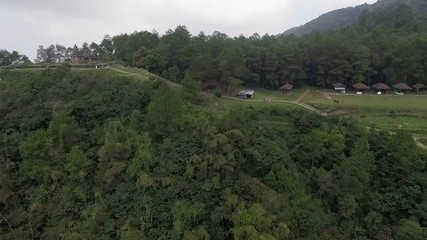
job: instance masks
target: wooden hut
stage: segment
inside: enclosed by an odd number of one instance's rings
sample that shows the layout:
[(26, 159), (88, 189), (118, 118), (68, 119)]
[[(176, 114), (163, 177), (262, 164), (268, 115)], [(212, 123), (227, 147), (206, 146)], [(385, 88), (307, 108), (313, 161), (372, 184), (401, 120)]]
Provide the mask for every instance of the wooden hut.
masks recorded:
[(413, 85), (412, 87), (415, 91), (417, 93), (426, 93), (427, 91), (427, 87), (423, 84), (418, 83), (418, 84)]
[(378, 83), (371, 86), (376, 90), (378, 95), (384, 94), (388, 91), (386, 90), (390, 90), (390, 87), (382, 83)]
[(287, 83), (285, 84), (281, 87), (279, 89), (281, 90), (282, 94), (288, 95), (287, 94), (293, 89), (293, 85)]
[(248, 99), (254, 97), (256, 92), (254, 91), (256, 90), (249, 89), (246, 89), (239, 91), (237, 95), (240, 99)]
[(363, 91), (369, 90), (369, 87), (366, 85), (360, 82), (358, 83), (357, 83), (352, 86), (356, 91), (357, 94), (362, 94), (365, 92)]
[(346, 87), (344, 84), (340, 83), (334, 83), (333, 85), (334, 89), (336, 92), (345, 93)]
[(402, 82), (400, 83), (395, 84), (392, 86), (396, 91), (396, 93), (403, 93), (407, 91), (407, 90), (411, 90), (413, 89), (404, 83)]

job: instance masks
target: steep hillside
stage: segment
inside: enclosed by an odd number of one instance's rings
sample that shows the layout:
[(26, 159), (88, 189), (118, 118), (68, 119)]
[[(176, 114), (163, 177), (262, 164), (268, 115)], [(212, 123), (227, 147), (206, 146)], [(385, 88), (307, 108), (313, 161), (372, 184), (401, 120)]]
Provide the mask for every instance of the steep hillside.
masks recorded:
[(228, 240), (265, 239), (273, 240), (336, 239), (426, 239), (426, 152), (417, 148), (410, 134), (401, 132), (392, 135), (387, 132), (371, 131), (358, 127), (354, 121), (344, 118), (324, 117), (283, 107), (264, 104), (263, 108), (235, 106), (220, 108), (219, 103), (206, 104), (209, 99), (200, 94), (194, 81), (186, 75), (181, 88), (173, 87), (159, 81), (144, 81), (145, 74), (129, 69), (117, 67), (113, 70), (75, 70), (65, 65), (43, 70), (0, 70), (0, 196), (0, 239), (97, 239), (101, 240), (138, 239), (224, 239)]
[(297, 36), (301, 36), (310, 33), (314, 31), (325, 32), (341, 29), (349, 26), (356, 22), (362, 12), (366, 10), (371, 12), (377, 10), (393, 10), (404, 4), (408, 5), (412, 10), (416, 19), (421, 22), (425, 22), (427, 19), (426, 15), (427, 9), (427, 1), (423, 0), (380, 0), (371, 5), (367, 4), (332, 11), (322, 15), (315, 19), (301, 26), (292, 28), (284, 32), (283, 35), (289, 35), (293, 34)]

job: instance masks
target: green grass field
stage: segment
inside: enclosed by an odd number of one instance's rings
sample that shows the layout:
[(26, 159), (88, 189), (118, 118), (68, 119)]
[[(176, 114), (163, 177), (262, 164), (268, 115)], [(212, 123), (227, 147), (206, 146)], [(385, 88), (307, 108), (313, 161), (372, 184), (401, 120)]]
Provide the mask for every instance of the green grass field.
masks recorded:
[(422, 118), (414, 117), (395, 117), (376, 115), (370, 114), (372, 115), (361, 116), (358, 120), (363, 124), (367, 126), (374, 126), (378, 128), (389, 130), (407, 130), (413, 133), (423, 133), (423, 134), (427, 133), (427, 120)]
[[(322, 92), (317, 92), (311, 91), (302, 101), (331, 115), (342, 115), (356, 118), (362, 125), (369, 126), (374, 126), (377, 128), (388, 130), (406, 130), (414, 133), (418, 133), (427, 136), (427, 95), (421, 95), (411, 94), (400, 96), (392, 94), (384, 95), (380, 95), (368, 94), (364, 95), (346, 94), (322, 94)], [(339, 104), (333, 101), (338, 100)]]
[(219, 100), (218, 98), (218, 102), (223, 105), (234, 107), (252, 106), (260, 108), (265, 107), (277, 106), (288, 107), (297, 109), (301, 109), (298, 107), (290, 103), (263, 101), (262, 99), (260, 100), (256, 98), (251, 100), (249, 99), (245, 100), (235, 99), (224, 98), (220, 98)]
[(126, 67), (121, 65), (115, 64), (117, 65), (110, 66), (110, 68), (119, 70), (125, 72), (129, 74), (132, 74), (146, 77), (153, 76), (157, 76), (153, 74), (152, 74), (146, 70), (137, 68), (130, 67)]
[(417, 140), (422, 144), (426, 146), (427, 146), (427, 138), (424, 138)]
[[(340, 107), (361, 108), (365, 109), (381, 111), (427, 111), (427, 94), (419, 95), (413, 94), (400, 96), (392, 94), (384, 95), (379, 95), (369, 94), (363, 95), (345, 94), (341, 94), (337, 95), (333, 93), (329, 94), (330, 98), (338, 100)], [(335, 106), (333, 100), (327, 98), (321, 93), (311, 92), (304, 98), (304, 102), (309, 104), (316, 105)]]
[(292, 91), (286, 95), (282, 94), (279, 90), (275, 90), (259, 89), (256, 90), (256, 94), (254, 98), (248, 100), (264, 100), (262, 99), (266, 98), (269, 100), (279, 100), (290, 101), (294, 101), (306, 90), (303, 88), (299, 88)]
[[(327, 92), (317, 92), (311, 88), (309, 93), (302, 98), (302, 102), (312, 106), (329, 115), (334, 115), (351, 117), (359, 121), (362, 126), (371, 127), (392, 131), (404, 130), (427, 137), (427, 95), (420, 95), (412, 94), (401, 96), (392, 94), (384, 95), (367, 94), (363, 95), (347, 94), (338, 94)], [(293, 90), (293, 94), (287, 96), (283, 95), (278, 91), (259, 89), (256, 95), (253, 99), (243, 100), (238, 100), (222, 98), (219, 103), (233, 108), (244, 107), (250, 105), (258, 108), (262, 108), (274, 106), (295, 109), (301, 109), (300, 107), (290, 103), (274, 101), (294, 101), (304, 93), (305, 89), (302, 88)], [(262, 101), (265, 97), (269, 101)], [(338, 99), (339, 104), (333, 102)]]

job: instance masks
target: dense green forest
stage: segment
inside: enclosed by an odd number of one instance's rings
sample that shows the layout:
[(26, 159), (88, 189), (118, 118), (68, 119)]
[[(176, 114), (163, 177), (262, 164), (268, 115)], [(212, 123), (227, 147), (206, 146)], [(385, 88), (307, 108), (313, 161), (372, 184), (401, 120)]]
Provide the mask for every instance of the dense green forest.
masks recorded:
[(427, 21), (426, 10), (427, 12), (427, 2), (424, 0), (379, 0), (375, 3), (370, 5), (366, 3), (358, 6), (339, 9), (323, 14), (317, 18), (310, 21), (301, 26), (296, 27), (286, 30), (282, 35), (292, 35), (301, 36), (312, 33), (313, 31), (324, 32), (336, 31), (350, 26), (356, 22), (362, 13), (367, 12), (372, 12), (381, 13), (386, 15), (393, 12), (403, 4), (406, 4), (413, 12), (414, 19), (420, 26), (425, 28)]
[(16, 51), (9, 52), (9, 51), (2, 49), (0, 49), (0, 66), (20, 65), (24, 65), (31, 64), (31, 62), (28, 58), (27, 56), (23, 55)]
[[(409, 134), (402, 132), (394, 134), (361, 128), (350, 119), (325, 117), (284, 107), (269, 107), (221, 108), (214, 98), (202, 96), (197, 82), (188, 75), (183, 79), (183, 88), (169, 85), (159, 80), (141, 81), (115, 74), (110, 70), (72, 71), (65, 65), (55, 69), (39, 70), (1, 70), (0, 79), (0, 239), (255, 239), (425, 239), (427, 235), (427, 195), (426, 152), (417, 148)], [(262, 118), (280, 118), (285, 125), (269, 125)]]

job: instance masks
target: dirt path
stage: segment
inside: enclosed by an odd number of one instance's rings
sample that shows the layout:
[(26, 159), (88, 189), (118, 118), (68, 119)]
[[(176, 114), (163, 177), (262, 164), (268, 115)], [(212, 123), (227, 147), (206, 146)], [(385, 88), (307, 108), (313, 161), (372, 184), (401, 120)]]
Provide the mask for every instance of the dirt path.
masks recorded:
[(299, 103), (300, 102), (304, 99), (304, 97), (311, 91), (308, 89), (306, 89), (304, 93), (295, 100), (295, 102)]
[(323, 96), (327, 99), (329, 100), (333, 100), (331, 96), (328, 94), (330, 93), (322, 92)]
[(427, 146), (417, 140), (424, 138), (416, 134), (412, 134), (414, 140), (417, 146), (425, 150), (427, 150)]
[(146, 76), (142, 76), (144, 75), (129, 72), (122, 70), (112, 67), (107, 67), (107, 68), (117, 72), (126, 74), (130, 75), (144, 78), (149, 78)]
[[(418, 147), (422, 149), (427, 150), (427, 146), (420, 142), (419, 143), (419, 139), (422, 139), (426, 137), (422, 136), (421, 136), (417, 134), (413, 134), (412, 132), (411, 136), (412, 135), (414, 141)], [(392, 131), (387, 131), (390, 132), (388, 133), (393, 135), (397, 133)], [(371, 129), (371, 127), (366, 127), (366, 129)], [(374, 129), (377, 130), (377, 131), (382, 129)]]
[(223, 98), (239, 101), (254, 102), (263, 102), (270, 103), (268, 102), (279, 103), (284, 103), (289, 104), (296, 105), (300, 107), (304, 108), (310, 111), (315, 112), (323, 116), (326, 116), (326, 114), (321, 112), (315, 108), (307, 104), (301, 102), (295, 101), (277, 100), (266, 100), (268, 101), (262, 100), (250, 100), (242, 99), (235, 97), (223, 96)]

